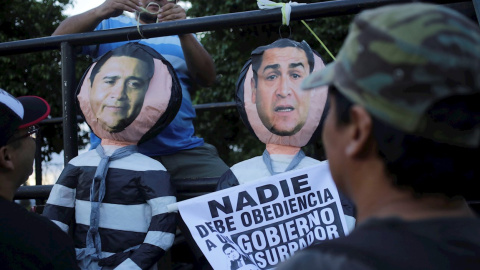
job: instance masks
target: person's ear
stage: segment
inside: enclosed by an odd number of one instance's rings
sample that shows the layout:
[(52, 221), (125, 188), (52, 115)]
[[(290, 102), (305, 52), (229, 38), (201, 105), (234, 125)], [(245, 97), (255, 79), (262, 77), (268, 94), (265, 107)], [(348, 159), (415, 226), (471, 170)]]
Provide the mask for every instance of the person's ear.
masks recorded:
[(13, 149), (7, 145), (5, 146), (0, 147), (0, 167), (1, 169), (12, 170), (14, 169), (13, 156), (12, 157), (13, 151)]
[(256, 92), (255, 81), (253, 77), (252, 77), (250, 82), (251, 86), (252, 97), (251, 98), (252, 103), (254, 103), (255, 105), (256, 101)]
[(372, 119), (369, 113), (362, 107), (357, 105), (353, 105), (350, 110), (349, 137), (350, 135), (349, 141), (345, 149), (345, 155), (352, 157), (358, 157), (362, 156), (366, 153), (370, 152), (372, 144), (373, 138), (372, 130), (373, 126)]

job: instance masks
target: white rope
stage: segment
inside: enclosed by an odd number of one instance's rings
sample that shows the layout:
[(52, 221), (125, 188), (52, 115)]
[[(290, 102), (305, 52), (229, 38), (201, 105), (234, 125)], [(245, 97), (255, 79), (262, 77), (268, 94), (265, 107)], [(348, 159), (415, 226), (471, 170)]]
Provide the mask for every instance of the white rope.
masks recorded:
[(178, 212), (178, 203), (174, 203), (167, 205), (167, 212), (170, 213)]
[[(150, 2), (145, 8), (141, 7), (141, 11), (138, 15), (136, 19), (137, 23), (137, 30), (140, 35), (143, 39), (146, 39), (146, 37), (144, 37), (140, 29), (140, 20), (139, 22), (140, 17), (140, 13), (148, 13), (153, 15), (157, 15), (161, 13), (161, 6), (158, 4), (154, 2)], [(158, 6), (158, 11), (156, 12), (151, 12), (146, 9), (151, 5), (155, 5)], [(176, 5), (177, 1), (178, 0), (168, 0), (167, 2), (175, 3)], [(158, 19), (157, 17), (156, 23), (158, 23)]]
[(260, 10), (261, 9), (272, 9), (281, 7), (282, 13), (282, 21), (283, 25), (285, 25), (289, 26), (291, 10), (291, 6), (304, 5), (305, 3), (290, 2), (286, 3), (277, 3), (267, 0), (257, 0), (257, 4)]

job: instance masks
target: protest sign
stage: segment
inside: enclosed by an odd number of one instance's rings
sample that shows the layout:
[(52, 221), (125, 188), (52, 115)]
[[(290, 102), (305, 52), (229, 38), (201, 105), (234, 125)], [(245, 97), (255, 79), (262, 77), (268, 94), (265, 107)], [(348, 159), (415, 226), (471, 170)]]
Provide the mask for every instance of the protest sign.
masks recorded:
[(196, 242), (214, 269), (272, 269), (279, 263), (287, 259), (297, 251), (306, 247), (326, 240), (345, 236), (348, 232), (338, 192), (329, 172), (327, 161), (315, 166), (283, 173), (242, 185), (179, 202), (178, 207), (180, 213)]

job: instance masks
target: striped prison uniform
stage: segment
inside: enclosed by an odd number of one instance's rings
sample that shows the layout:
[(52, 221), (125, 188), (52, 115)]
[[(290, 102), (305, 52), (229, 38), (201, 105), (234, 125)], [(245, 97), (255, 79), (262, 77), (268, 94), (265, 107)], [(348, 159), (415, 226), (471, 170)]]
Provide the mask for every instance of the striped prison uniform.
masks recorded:
[[(124, 158), (112, 161), (109, 166), (106, 178), (106, 194), (100, 206), (100, 215), (99, 228), (102, 252), (101, 259), (123, 251), (134, 249), (130, 256), (118, 266), (122, 269), (148, 269), (158, 261), (170, 247), (173, 243), (176, 226), (174, 213), (167, 213), (167, 205), (175, 202), (174, 191), (170, 184), (170, 177), (163, 165), (157, 161), (139, 153), (135, 153)], [(95, 172), (101, 158), (94, 149), (71, 160), (65, 168), (53, 188), (46, 205), (43, 214), (59, 226), (63, 231), (68, 232), (70, 224), (75, 220), (73, 235), (77, 254), (86, 247), (86, 236), (89, 229), (91, 208), (90, 197), (90, 189)]]

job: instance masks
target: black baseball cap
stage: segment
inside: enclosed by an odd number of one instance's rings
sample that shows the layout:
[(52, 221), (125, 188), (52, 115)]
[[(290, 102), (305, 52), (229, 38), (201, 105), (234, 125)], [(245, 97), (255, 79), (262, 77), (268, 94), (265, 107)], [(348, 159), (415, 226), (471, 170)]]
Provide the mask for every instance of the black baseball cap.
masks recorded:
[(50, 112), (50, 106), (44, 99), (36, 96), (24, 96), (16, 98), (4, 90), (0, 88), (0, 147), (5, 145), (15, 132), (16, 130), (35, 125), (47, 117)]

